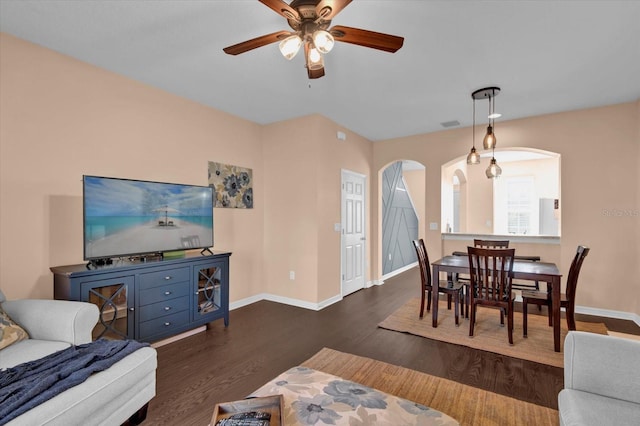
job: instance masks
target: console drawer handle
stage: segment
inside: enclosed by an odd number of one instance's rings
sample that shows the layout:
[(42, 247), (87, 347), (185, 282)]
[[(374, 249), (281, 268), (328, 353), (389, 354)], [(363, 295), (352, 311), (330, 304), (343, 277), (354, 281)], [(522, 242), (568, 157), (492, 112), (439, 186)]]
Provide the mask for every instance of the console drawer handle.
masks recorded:
[(165, 280), (169, 280), (173, 277), (169, 276), (165, 276), (164, 280), (165, 278)]
[(169, 322), (165, 322), (164, 324), (165, 326), (169, 326), (172, 324)]
[(171, 291), (165, 291), (164, 294), (167, 295), (171, 295), (172, 294)]
[(168, 311), (172, 308), (168, 306), (164, 307), (165, 312), (166, 311)]

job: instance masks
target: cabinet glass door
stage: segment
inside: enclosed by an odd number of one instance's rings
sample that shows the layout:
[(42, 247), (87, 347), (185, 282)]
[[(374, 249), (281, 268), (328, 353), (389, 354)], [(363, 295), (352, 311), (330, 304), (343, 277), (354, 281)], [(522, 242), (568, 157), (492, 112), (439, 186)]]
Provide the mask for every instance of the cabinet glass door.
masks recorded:
[(206, 315), (218, 310), (221, 308), (221, 279), (222, 269), (216, 266), (212, 266), (204, 268), (198, 268), (197, 273), (196, 308), (194, 315), (198, 317)]
[(83, 300), (95, 304), (99, 310), (99, 317), (97, 325), (93, 329), (92, 335), (94, 339), (102, 338), (115, 339), (127, 339), (132, 332), (133, 311), (133, 295), (129, 293), (129, 289), (133, 287), (131, 278), (127, 277), (123, 279), (96, 281), (88, 283), (83, 283)]

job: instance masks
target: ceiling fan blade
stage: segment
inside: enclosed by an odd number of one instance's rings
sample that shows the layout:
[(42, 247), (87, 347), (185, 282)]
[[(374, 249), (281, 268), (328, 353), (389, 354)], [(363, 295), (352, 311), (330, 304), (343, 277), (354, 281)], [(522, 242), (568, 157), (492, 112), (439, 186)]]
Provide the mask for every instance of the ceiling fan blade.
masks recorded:
[(353, 0), (321, 0), (316, 7), (316, 14), (324, 20), (330, 20), (349, 4)]
[(259, 0), (259, 1), (279, 14), (287, 19), (290, 19), (295, 21), (300, 22), (301, 20), (300, 16), (296, 10), (292, 8), (288, 4), (281, 0)]
[(321, 67), (323, 68), (312, 70), (308, 68), (307, 67), (308, 74), (308, 78), (311, 79), (316, 79), (324, 76), (325, 74), (324, 67)]
[(287, 31), (279, 31), (266, 35), (262, 36), (243, 42), (230, 46), (223, 49), (225, 53), (232, 55), (237, 55), (248, 51), (257, 48), (273, 43), (280, 41), (290, 35), (291, 33)]
[(333, 36), (336, 41), (344, 42), (394, 53), (402, 47), (404, 39), (405, 38), (397, 36), (360, 29), (356, 28), (341, 26), (335, 26), (328, 30)]

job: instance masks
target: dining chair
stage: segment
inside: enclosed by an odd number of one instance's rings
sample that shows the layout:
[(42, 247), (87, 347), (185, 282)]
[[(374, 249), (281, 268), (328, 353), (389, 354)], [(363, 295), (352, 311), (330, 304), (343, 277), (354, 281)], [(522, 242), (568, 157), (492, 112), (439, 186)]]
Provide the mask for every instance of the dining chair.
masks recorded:
[[(577, 249), (576, 253), (570, 267), (566, 287), (566, 292), (561, 294), (560, 304), (561, 308), (565, 308), (565, 313), (567, 324), (569, 330), (576, 330), (575, 321), (575, 298), (579, 274), (585, 257), (589, 254), (590, 248), (580, 245)], [(549, 326), (553, 326), (552, 303), (550, 290), (549, 286), (546, 292), (534, 291), (522, 291), (522, 298), (523, 320), (523, 336), (527, 337), (527, 312), (529, 304), (535, 304), (539, 306), (547, 306), (548, 314)]]
[(509, 246), (509, 240), (492, 240), (478, 239), (474, 239), (474, 247), (481, 248), (508, 248)]
[[(421, 319), (424, 315), (425, 297), (427, 298), (427, 313), (431, 308), (432, 293), (434, 289), (429, 259), (423, 239), (418, 240), (413, 240), (414, 245), (418, 259), (421, 277), (421, 303), (419, 315)], [(459, 305), (464, 302), (463, 287), (461, 283), (445, 280), (439, 280), (439, 276), (434, 278), (438, 284), (437, 291), (446, 294), (449, 298), (453, 298), (455, 317), (455, 325), (459, 326)], [(450, 305), (447, 307), (450, 309)]]
[[(509, 240), (494, 240), (474, 239), (474, 247), (491, 248), (509, 248)], [(528, 290), (535, 289), (535, 291), (539, 291), (539, 283), (540, 282), (536, 281), (532, 284), (528, 284), (520, 282), (512, 283), (512, 288), (515, 290)]]
[[(474, 247), (483, 248), (509, 248), (509, 240), (496, 240), (474, 239)], [(461, 276), (458, 274), (453, 274), (452, 279), (456, 281), (462, 282), (465, 288), (465, 296), (466, 306), (464, 316), (465, 314), (465, 318), (469, 318), (470, 297), (469, 296), (469, 284), (470, 278), (467, 276)]]
[(512, 290), (512, 275), (515, 249), (499, 248), (486, 248), (468, 247), (470, 278), (470, 305), (471, 310), (469, 336), (473, 336), (477, 310), (478, 305), (496, 308), (500, 309), (501, 324), (504, 324), (504, 314), (507, 316), (508, 339), (510, 344), (513, 344), (513, 326), (514, 320), (513, 315), (515, 294)]

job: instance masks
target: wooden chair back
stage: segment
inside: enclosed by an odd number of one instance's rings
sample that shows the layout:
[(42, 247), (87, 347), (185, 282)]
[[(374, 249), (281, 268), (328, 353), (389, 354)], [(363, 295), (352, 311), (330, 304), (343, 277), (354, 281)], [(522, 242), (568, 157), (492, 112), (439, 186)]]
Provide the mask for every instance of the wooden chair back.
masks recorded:
[(490, 240), (478, 239), (474, 239), (474, 247), (485, 248), (508, 248), (509, 246), (509, 240)]
[(424, 291), (427, 288), (431, 287), (431, 272), (428, 255), (424, 243), (423, 238), (418, 240), (413, 240), (413, 242), (416, 252), (419, 264), (420, 273)]
[(469, 265), (470, 269), (471, 297), (471, 303), (478, 303), (491, 306), (504, 306), (505, 302), (510, 300), (512, 288), (512, 273), (515, 254), (515, 249), (493, 249), (472, 247), (468, 247)]
[(571, 265), (568, 276), (567, 280), (566, 289), (566, 296), (567, 300), (571, 302), (575, 301), (575, 297), (578, 279), (579, 275), (584, 259), (588, 254), (590, 250), (588, 247), (582, 246), (578, 246), (577, 250)]

